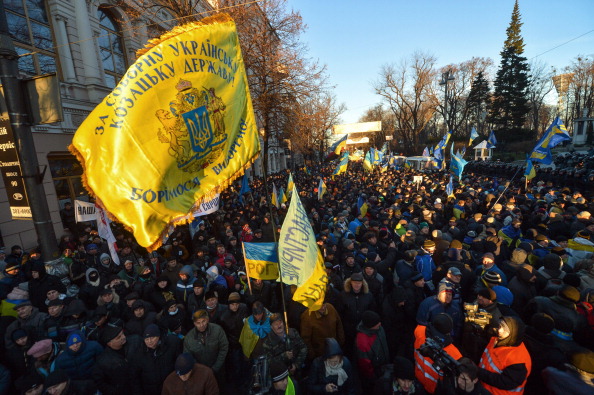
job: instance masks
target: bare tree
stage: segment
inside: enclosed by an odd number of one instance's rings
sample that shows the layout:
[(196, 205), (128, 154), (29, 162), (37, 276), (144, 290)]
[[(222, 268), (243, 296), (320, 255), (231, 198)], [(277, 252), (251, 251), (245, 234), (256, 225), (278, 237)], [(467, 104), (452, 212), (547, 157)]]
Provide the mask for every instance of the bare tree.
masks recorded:
[[(395, 116), (391, 110), (385, 108), (380, 104), (376, 105), (376, 106), (369, 108), (359, 120), (359, 122), (373, 122), (380, 121), (382, 126), (382, 130), (374, 133), (370, 136), (370, 145), (376, 148), (380, 148), (386, 140), (387, 136), (395, 137), (396, 127)], [(398, 140), (393, 139), (390, 144), (391, 149), (398, 146)]]
[(571, 125), (574, 118), (578, 118), (584, 116), (591, 116), (594, 112), (594, 58), (586, 56), (578, 56), (566, 70), (574, 75), (569, 85), (568, 98), (568, 114), (565, 120), (565, 125)]
[(383, 66), (380, 72), (379, 80), (373, 84), (375, 92), (382, 97), (384, 101), (395, 117), (395, 138), (402, 143), (402, 150), (410, 154), (418, 149), (419, 136), (434, 114), (437, 104), (437, 99), (431, 86), (435, 76), (435, 65), (436, 59), (431, 55), (417, 52), (397, 66), (391, 65)]
[(325, 152), (326, 152), (333, 125), (340, 123), (340, 117), (346, 110), (346, 106), (344, 103), (338, 104), (335, 96), (326, 91), (311, 95), (301, 102), (295, 103), (295, 115), (291, 118), (295, 121), (288, 130), (288, 132), (293, 150), (301, 152), (306, 159), (312, 160), (315, 158), (322, 159)]
[(555, 73), (554, 69), (549, 67), (544, 62), (534, 61), (530, 63), (529, 82), (527, 90), (528, 104), (530, 108), (528, 119), (530, 123), (529, 128), (533, 130), (538, 137), (542, 135), (551, 121), (550, 117), (551, 112), (547, 107), (545, 101), (546, 96), (552, 91), (554, 87), (552, 78)]
[[(268, 152), (269, 139), (273, 136), (280, 140), (284, 138), (283, 131), (296, 121), (290, 119), (295, 115), (295, 103), (306, 103), (310, 95), (319, 93), (326, 85), (325, 67), (307, 57), (307, 48), (299, 38), (306, 28), (299, 13), (286, 10), (286, 0), (271, 0), (260, 3), (245, 1), (222, 0), (218, 3), (232, 16), (237, 26), (245, 65), (248, 72), (248, 79), (254, 108), (264, 143), (263, 152)], [(267, 155), (263, 156), (264, 169), (267, 169)], [(237, 4), (244, 4), (240, 8)]]
[[(470, 120), (473, 111), (476, 112), (475, 103), (469, 99), (473, 83), (480, 72), (487, 77), (493, 65), (492, 59), (479, 57), (474, 57), (467, 61), (457, 64), (448, 65), (441, 68), (437, 74), (437, 78), (432, 87), (435, 91), (434, 96), (440, 98), (435, 116), (441, 116), (442, 121), (447, 118), (449, 129), (453, 130), (454, 137), (468, 136), (471, 127)], [(443, 87), (442, 76), (449, 71), (452, 80), (448, 82), (448, 86), (447, 105), (446, 102), (445, 91)]]

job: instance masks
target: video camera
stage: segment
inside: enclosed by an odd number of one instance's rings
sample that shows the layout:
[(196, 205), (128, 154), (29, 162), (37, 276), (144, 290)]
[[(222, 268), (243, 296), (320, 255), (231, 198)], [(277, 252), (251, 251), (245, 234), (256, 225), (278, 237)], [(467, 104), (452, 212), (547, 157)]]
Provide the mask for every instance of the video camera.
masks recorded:
[(437, 372), (441, 373), (445, 376), (453, 377), (457, 375), (460, 363), (457, 361), (444, 350), (442, 345), (439, 341), (432, 338), (427, 338), (425, 342), (418, 350), (420, 354), (433, 360), (432, 366)]
[(485, 330), (486, 327), (491, 324), (493, 318), (492, 314), (489, 313), (484, 310), (480, 309), (477, 303), (464, 303), (464, 307), (465, 321), (476, 325)]
[(259, 356), (254, 362), (251, 373), (251, 379), (249, 385), (249, 395), (260, 395), (267, 394), (270, 389), (272, 385), (271, 379), (269, 374), (268, 359), (264, 356)]

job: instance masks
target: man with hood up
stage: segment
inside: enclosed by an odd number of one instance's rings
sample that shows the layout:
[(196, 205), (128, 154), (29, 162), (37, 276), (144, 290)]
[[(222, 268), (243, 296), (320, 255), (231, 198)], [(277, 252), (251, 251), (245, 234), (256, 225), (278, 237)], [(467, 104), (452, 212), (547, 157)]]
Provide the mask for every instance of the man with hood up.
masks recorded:
[(29, 299), (33, 305), (42, 311), (47, 313), (47, 307), (45, 303), (46, 295), (49, 290), (56, 290), (62, 294), (66, 294), (66, 288), (57, 276), (51, 275), (46, 273), (45, 264), (41, 261), (35, 261), (32, 263), (31, 274), (32, 278), (28, 283)]
[(497, 336), (492, 337), (484, 352), (479, 365), (479, 371), (478, 376), (484, 387), (494, 395), (515, 394), (523, 394), (527, 379), (531, 371), (532, 363), (530, 355), (523, 342), (525, 326), (523, 322), (518, 318), (509, 316), (505, 316), (500, 319), (500, 324), (497, 332)]
[(100, 263), (97, 267), (101, 280), (101, 283), (104, 284), (108, 283), (112, 275), (117, 275), (118, 270), (108, 254), (104, 253), (100, 255)]
[(188, 299), (190, 295), (193, 291), (193, 285), (195, 278), (193, 275), (193, 268), (189, 265), (184, 265), (180, 270), (178, 276), (179, 277), (176, 283), (175, 295), (175, 299), (180, 303), (187, 305)]
[(314, 359), (305, 383), (306, 387), (311, 394), (322, 394), (333, 393), (339, 395), (354, 395), (356, 391), (353, 368), (350, 361), (343, 353), (341, 348), (337, 340), (331, 337), (325, 339), (325, 350), (321, 355)]
[(101, 281), (98, 270), (94, 268), (87, 269), (85, 274), (86, 278), (86, 282), (81, 286), (78, 297), (84, 302), (86, 307), (90, 310), (94, 310), (97, 306), (97, 301), (101, 287)]

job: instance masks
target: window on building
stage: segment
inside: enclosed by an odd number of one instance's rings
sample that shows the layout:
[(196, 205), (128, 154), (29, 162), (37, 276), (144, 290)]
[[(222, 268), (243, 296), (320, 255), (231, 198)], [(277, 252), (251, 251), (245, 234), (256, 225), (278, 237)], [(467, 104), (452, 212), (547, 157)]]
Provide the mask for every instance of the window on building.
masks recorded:
[(101, 27), (101, 32), (99, 38), (99, 45), (101, 58), (103, 66), (106, 83), (108, 87), (115, 88), (116, 84), (119, 82), (126, 70), (126, 64), (123, 41), (120, 27), (113, 17), (109, 14), (107, 10), (98, 9), (97, 14)]
[(61, 210), (66, 202), (72, 203), (76, 200), (90, 201), (89, 194), (83, 186), (82, 179), (83, 170), (82, 167), (75, 157), (67, 153), (61, 154), (48, 154), (48, 160), (50, 169), (55, 188), (60, 208)]
[(19, 70), (23, 75), (29, 76), (42, 75), (56, 72), (56, 57), (52, 32), (45, 6), (45, 0), (3, 0), (8, 24), (8, 29), (15, 46), (16, 51), (20, 57), (18, 62)]

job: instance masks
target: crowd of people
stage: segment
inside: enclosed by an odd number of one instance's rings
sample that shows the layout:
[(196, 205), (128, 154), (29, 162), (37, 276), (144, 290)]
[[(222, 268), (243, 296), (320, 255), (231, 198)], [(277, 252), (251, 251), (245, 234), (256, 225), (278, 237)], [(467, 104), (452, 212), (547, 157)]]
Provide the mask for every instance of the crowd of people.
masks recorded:
[[(467, 170), (450, 195), (445, 190), (451, 175), (443, 171), (426, 174), (408, 169), (377, 169), (369, 173), (353, 162), (345, 175), (331, 176), (335, 166), (327, 165), (291, 173), (324, 257), (328, 283), (323, 305), (316, 312), (290, 299), (296, 287), (247, 277), (241, 242), (276, 242), (290, 201), (272, 207), (268, 194), (273, 185), (287, 187), (288, 172), (252, 181), (251, 192), (239, 197), (237, 185), (222, 193), (220, 210), (202, 218), (196, 227), (178, 226), (164, 246), (150, 253), (136, 243), (132, 234), (115, 226), (119, 265), (114, 263), (106, 243), (91, 225), (69, 223), (58, 244), (63, 254), (61, 267), (45, 266), (38, 249), (24, 251), (19, 245), (0, 252), (1, 343), (0, 394), (239, 394), (545, 394), (581, 394), (594, 393), (594, 281), (594, 188), (578, 190), (536, 179), (528, 186), (519, 178), (511, 181), (485, 167)], [(328, 190), (320, 200), (316, 187), (323, 176)], [(412, 182), (420, 174), (422, 182)]]

